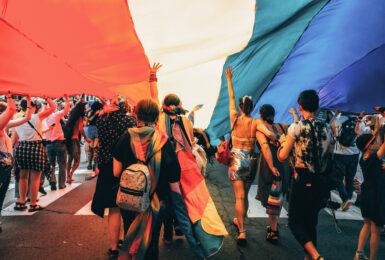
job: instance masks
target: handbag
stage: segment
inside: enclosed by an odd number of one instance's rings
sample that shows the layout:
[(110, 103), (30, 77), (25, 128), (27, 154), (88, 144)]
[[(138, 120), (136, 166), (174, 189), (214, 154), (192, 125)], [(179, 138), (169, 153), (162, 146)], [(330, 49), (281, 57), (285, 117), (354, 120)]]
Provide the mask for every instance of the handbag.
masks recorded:
[(215, 157), (219, 163), (229, 166), (230, 164), (230, 152), (232, 144), (231, 138), (231, 134), (233, 130), (234, 129), (238, 119), (238, 116), (235, 120), (235, 121), (230, 133), (230, 137), (223, 142), (217, 146), (217, 152), (215, 155)]

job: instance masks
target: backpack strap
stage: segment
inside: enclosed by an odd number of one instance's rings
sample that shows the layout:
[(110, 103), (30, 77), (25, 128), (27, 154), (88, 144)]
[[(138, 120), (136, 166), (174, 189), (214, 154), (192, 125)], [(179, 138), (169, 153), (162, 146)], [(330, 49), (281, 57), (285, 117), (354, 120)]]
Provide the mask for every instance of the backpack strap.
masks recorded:
[(309, 120), (308, 120), (310, 128), (310, 131), (312, 143), (312, 152), (314, 159), (314, 169), (316, 173), (320, 170), (320, 162), (318, 158), (319, 158), (317, 151), (317, 142), (315, 133), (315, 129), (311, 121)]

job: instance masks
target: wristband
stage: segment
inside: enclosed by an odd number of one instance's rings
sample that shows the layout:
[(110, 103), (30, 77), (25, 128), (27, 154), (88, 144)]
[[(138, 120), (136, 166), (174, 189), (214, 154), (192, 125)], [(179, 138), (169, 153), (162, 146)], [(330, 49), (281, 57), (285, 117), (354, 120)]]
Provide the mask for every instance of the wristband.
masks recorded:
[(150, 83), (153, 82), (157, 82), (157, 78), (156, 75), (150, 75), (149, 83), (150, 81)]

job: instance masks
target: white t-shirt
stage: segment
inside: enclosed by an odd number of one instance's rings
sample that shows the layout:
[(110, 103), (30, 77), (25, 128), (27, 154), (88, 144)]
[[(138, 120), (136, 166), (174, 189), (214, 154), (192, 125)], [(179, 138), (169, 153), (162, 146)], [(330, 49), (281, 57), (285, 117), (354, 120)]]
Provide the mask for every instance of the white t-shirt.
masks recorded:
[(47, 117), (46, 121), (47, 127), (52, 126), (50, 125), (55, 124), (55, 126), (50, 131), (46, 132), (45, 136), (47, 140), (52, 141), (52, 142), (56, 140), (65, 140), (63, 132), (60, 121), (62, 117), (62, 111), (57, 111), (59, 112), (56, 112)]
[(307, 119), (292, 124), (288, 129), (288, 135), (292, 137), (295, 141), (294, 147), (295, 149), (295, 157), (296, 165), (303, 166), (310, 168), (310, 170), (314, 172), (314, 168), (313, 141), (310, 123), (312, 124), (315, 131), (315, 138), (317, 150), (322, 156), (324, 156), (329, 147), (330, 144), (332, 144), (333, 140), (332, 130), (328, 124), (318, 120), (312, 119)]
[[(359, 154), (360, 151), (359, 150), (355, 144), (355, 140), (354, 142), (354, 146), (347, 147), (342, 145), (337, 141), (336, 143), (335, 141), (334, 153), (337, 154), (348, 155), (352, 155)], [(339, 133), (343, 123), (349, 119), (347, 116), (340, 115), (336, 117), (336, 118), (333, 122), (334, 126), (336, 127), (337, 133)]]
[[(19, 141), (39, 141), (43, 140), (41, 138), (33, 128), (27, 122), (19, 126), (15, 127), (15, 129), (19, 137)], [(38, 114), (33, 114), (30, 121), (31, 123), (40, 134), (41, 136), (42, 132), (42, 122), (39, 118)]]

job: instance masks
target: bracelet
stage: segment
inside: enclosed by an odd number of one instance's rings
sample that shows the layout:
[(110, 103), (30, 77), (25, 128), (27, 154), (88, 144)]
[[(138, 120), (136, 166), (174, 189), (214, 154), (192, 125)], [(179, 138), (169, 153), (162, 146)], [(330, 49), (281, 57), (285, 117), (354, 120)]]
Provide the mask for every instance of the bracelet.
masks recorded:
[(156, 75), (151, 75), (149, 80), (150, 84), (152, 82), (157, 82), (157, 78)]

